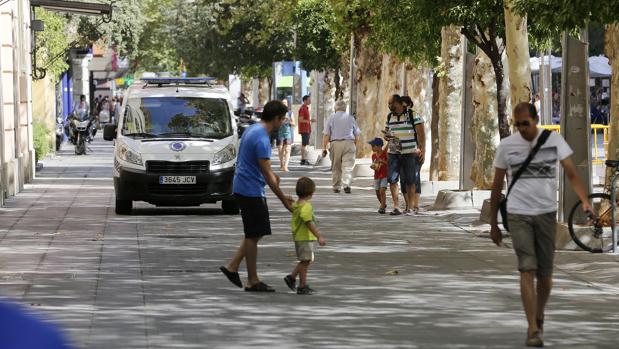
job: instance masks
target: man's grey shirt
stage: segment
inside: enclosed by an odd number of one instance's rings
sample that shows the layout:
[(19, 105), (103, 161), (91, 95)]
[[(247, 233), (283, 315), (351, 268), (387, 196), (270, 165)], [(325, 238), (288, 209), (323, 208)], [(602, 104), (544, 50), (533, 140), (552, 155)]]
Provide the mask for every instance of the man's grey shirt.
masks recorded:
[(330, 116), (325, 125), (323, 133), (325, 135), (330, 135), (330, 141), (341, 140), (353, 140), (360, 134), (360, 130), (358, 126), (354, 117), (347, 113), (343, 111), (339, 111), (334, 114)]

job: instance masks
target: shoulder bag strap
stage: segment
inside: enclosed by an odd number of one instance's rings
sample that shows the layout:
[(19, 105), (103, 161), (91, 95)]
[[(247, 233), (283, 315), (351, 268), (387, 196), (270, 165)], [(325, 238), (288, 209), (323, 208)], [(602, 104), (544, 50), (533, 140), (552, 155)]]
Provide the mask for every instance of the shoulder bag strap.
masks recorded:
[(548, 130), (544, 130), (540, 136), (535, 146), (531, 151), (529, 155), (513, 177), (507, 192), (506, 199), (513, 187), (516, 182), (520, 177), (529, 165), (534, 157), (541, 147), (548, 139), (551, 133), (552, 132)]

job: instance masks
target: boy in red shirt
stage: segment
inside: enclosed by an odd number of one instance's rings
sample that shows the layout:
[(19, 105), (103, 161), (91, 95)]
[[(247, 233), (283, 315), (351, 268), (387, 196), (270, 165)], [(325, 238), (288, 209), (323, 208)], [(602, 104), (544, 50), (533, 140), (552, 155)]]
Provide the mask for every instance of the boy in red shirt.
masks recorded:
[(388, 185), (387, 172), (388, 168), (387, 163), (387, 153), (383, 147), (385, 142), (380, 138), (376, 138), (368, 143), (372, 146), (373, 155), (372, 153), (372, 163), (371, 167), (374, 171), (374, 178), (375, 182), (374, 185), (377, 197), (380, 203), (380, 207), (377, 213), (386, 214), (386, 192)]

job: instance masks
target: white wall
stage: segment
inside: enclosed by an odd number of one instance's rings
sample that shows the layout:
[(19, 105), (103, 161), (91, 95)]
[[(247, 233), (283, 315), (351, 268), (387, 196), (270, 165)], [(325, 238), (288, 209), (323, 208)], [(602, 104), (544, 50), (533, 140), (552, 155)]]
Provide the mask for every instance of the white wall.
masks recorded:
[(29, 0), (11, 0), (0, 5), (0, 180), (2, 196), (14, 195), (23, 189), (24, 183), (31, 181), (34, 176), (34, 156), (32, 136), (32, 90), (30, 46), (31, 42), (30, 19), (30, 7)]

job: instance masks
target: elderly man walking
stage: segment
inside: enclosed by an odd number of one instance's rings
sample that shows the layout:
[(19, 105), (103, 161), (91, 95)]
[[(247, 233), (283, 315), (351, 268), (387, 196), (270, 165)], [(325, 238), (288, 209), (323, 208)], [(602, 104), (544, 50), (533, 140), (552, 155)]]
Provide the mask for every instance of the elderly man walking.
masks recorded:
[(359, 140), (360, 131), (357, 125), (355, 118), (346, 112), (346, 103), (339, 99), (335, 104), (335, 112), (327, 121), (323, 133), (323, 156), (327, 156), (327, 150), (330, 144), (331, 157), (332, 163), (332, 183), (334, 192), (339, 193), (343, 185), (345, 193), (351, 193), (352, 175), (352, 170), (355, 163), (356, 145)]

